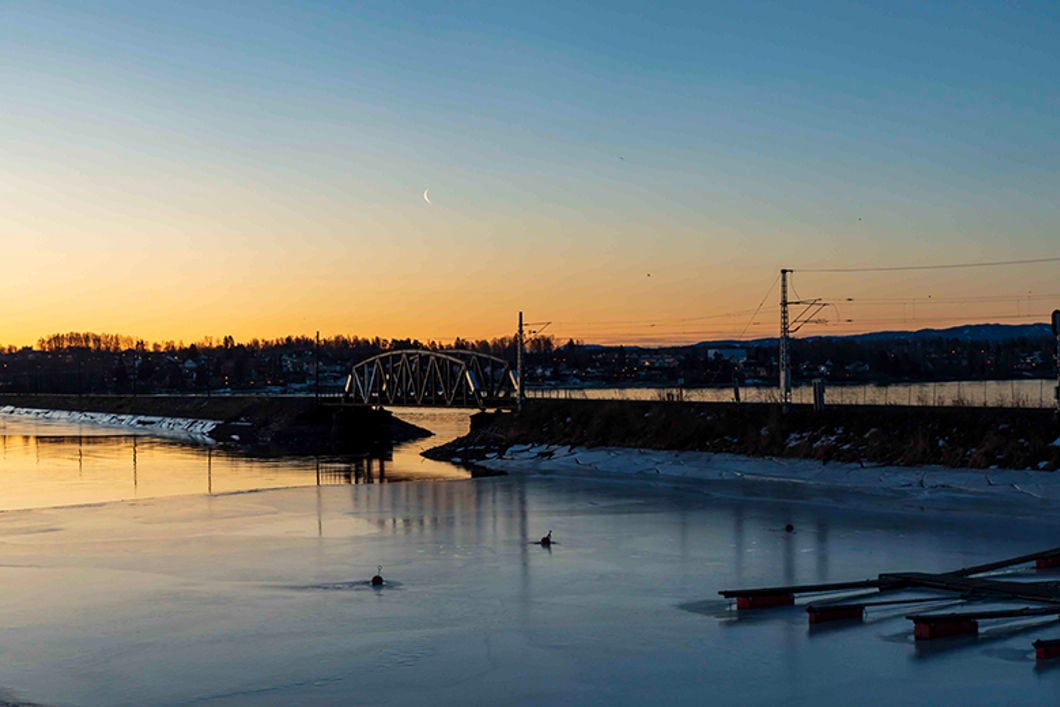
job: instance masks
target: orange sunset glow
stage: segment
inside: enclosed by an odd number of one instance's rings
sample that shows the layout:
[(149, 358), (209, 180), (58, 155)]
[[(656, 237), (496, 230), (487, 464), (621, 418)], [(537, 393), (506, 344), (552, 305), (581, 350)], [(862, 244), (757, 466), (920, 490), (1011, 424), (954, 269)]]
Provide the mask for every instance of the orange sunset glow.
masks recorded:
[[(240, 11), (168, 8), (131, 14), (28, 4), (0, 9), (5, 86), (0, 141), (5, 147), (0, 229), (5, 245), (0, 294), (6, 304), (0, 343), (22, 346), (59, 331), (108, 331), (159, 342), (231, 335), (241, 340), (313, 333), (447, 340), (511, 335), (520, 310), (532, 321), (551, 322), (550, 335), (590, 342), (663, 344), (776, 335), (778, 298), (774, 283), (781, 268), (792, 268), (800, 295), (832, 303), (803, 333), (834, 334), (984, 322), (1044, 322), (1057, 301), (1056, 114), (1040, 107), (1057, 97), (1034, 89), (1055, 66), (1001, 32), (970, 54), (961, 35), (940, 32), (935, 43), (907, 47), (930, 72), (913, 74), (871, 51), (848, 63), (856, 44), (826, 35), (813, 55), (767, 27), (742, 44), (718, 35), (709, 18), (696, 19), (671, 38), (618, 15), (600, 20), (604, 33), (574, 31), (588, 16), (562, 23), (506, 23), (500, 16), (443, 15), (432, 26), (321, 9), (330, 20), (288, 4), (244, 35)], [(828, 273), (814, 270), (1012, 262), (973, 269)], [(400, 59), (381, 61), (397, 45)]]

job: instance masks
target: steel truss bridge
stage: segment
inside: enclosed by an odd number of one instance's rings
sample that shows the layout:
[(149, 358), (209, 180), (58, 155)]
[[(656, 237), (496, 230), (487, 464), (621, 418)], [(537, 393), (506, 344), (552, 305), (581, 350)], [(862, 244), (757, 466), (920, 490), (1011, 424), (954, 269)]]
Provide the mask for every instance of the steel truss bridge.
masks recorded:
[(443, 406), (488, 408), (489, 407), (516, 407), (519, 390), (518, 375), (509, 362), (495, 356), (462, 350), (431, 351), (423, 350), (399, 350), (376, 355), (353, 365), (345, 385), (344, 400), (355, 404), (395, 406)]

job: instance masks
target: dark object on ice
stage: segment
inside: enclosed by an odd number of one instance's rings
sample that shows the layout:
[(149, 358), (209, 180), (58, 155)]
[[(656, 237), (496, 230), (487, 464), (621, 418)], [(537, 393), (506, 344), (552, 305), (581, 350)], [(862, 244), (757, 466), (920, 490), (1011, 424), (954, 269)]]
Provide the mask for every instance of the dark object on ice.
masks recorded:
[[(1030, 602), (1037, 605), (1014, 608), (944, 613), (933, 611), (905, 616), (914, 623), (914, 639), (921, 641), (978, 633), (978, 621), (986, 619), (1021, 619), (1033, 617), (1060, 617), (1060, 581), (1012, 581), (993, 576), (976, 576), (1033, 562), (1038, 568), (1049, 569), (1060, 556), (1060, 547), (1047, 550), (943, 573), (911, 572), (883, 573), (876, 578), (843, 582), (727, 590), (719, 592), (724, 597), (735, 600), (739, 611), (794, 605), (796, 594), (839, 592), (847, 593), (851, 590), (876, 590), (880, 593), (907, 590), (929, 590), (937, 595), (929, 597), (901, 598), (885, 601), (842, 603), (842, 596), (832, 600), (826, 598), (808, 606), (806, 610), (811, 624), (842, 620), (862, 620), (866, 609), (878, 606), (953, 601)], [(1060, 657), (1060, 639), (1035, 642), (1038, 659)]]
[(377, 587), (384, 585), (384, 580), (381, 575), (382, 566), (377, 566), (377, 574), (371, 578), (370, 582), (372, 586)]
[(817, 624), (831, 621), (848, 620), (863, 620), (865, 604), (837, 604), (820, 606), (811, 604), (806, 609), (810, 624)]
[(540, 543), (543, 547), (549, 547), (552, 541), (551, 540), (552, 532), (553, 531), (549, 530), (547, 535), (541, 538)]
[(1036, 651), (1036, 660), (1044, 660), (1060, 657), (1060, 639), (1039, 639), (1032, 644)]
[(793, 524), (789, 523), (787, 524), (786, 524), (784, 528), (785, 532), (786, 532), (790, 533), (794, 531), (794, 527)]
[(944, 614), (916, 614), (905, 617), (914, 622), (914, 638), (919, 641), (962, 635), (978, 635), (978, 621), (982, 619), (994, 619), (1019, 618), (1043, 616), (1060, 616), (1060, 608), (1055, 605), (1049, 606), (1026, 607), (1008, 610), (993, 610), (973, 612), (959, 612)]

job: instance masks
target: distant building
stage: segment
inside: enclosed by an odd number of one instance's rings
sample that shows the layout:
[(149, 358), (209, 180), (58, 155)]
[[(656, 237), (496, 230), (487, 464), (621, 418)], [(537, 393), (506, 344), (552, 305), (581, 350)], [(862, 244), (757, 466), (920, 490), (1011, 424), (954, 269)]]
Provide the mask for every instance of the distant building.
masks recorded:
[(711, 360), (718, 358), (734, 363), (741, 363), (747, 360), (748, 356), (746, 349), (736, 348), (713, 348), (707, 350), (707, 357)]

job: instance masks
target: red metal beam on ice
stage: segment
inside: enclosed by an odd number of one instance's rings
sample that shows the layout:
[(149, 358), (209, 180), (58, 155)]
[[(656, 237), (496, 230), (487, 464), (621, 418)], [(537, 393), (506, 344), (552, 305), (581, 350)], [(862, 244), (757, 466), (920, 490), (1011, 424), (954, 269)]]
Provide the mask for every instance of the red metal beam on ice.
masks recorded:
[(862, 620), (865, 608), (865, 604), (835, 604), (831, 605), (811, 605), (806, 608), (810, 625), (833, 621), (854, 619), (858, 620)]
[(737, 606), (737, 610), (745, 610), (778, 607), (783, 606), (790, 606), (794, 604), (794, 594), (790, 592), (779, 592), (775, 593), (758, 593), (746, 595), (740, 595), (736, 596)]
[(968, 619), (928, 620), (924, 616), (919, 620), (914, 619), (914, 636), (916, 640), (929, 640), (958, 635), (974, 635), (978, 633), (978, 624), (976, 620)]
[(1036, 659), (1041, 660), (1050, 659), (1060, 657), (1060, 639), (1039, 639), (1033, 643), (1036, 653)]
[(1059, 547), (993, 562), (961, 569), (946, 574), (961, 576), (968, 576), (1028, 563), (1055, 558), (1060, 558), (1060, 547)]
[[(849, 590), (854, 589), (867, 589), (880, 588), (886, 584), (878, 580), (861, 580), (848, 582), (782, 586), (744, 589), (720, 590), (719, 594), (724, 597), (737, 600), (738, 608), (760, 608), (769, 606), (792, 605), (794, 595), (804, 593), (814, 593)], [(778, 597), (788, 597), (792, 600), (781, 603), (771, 603)], [(744, 603), (748, 606), (740, 606), (742, 598)]]
[(914, 635), (917, 640), (926, 640), (953, 635), (974, 634), (978, 633), (978, 620), (1033, 617), (1040, 616), (1060, 616), (1060, 607), (1025, 607), (1017, 609), (988, 610), (973, 612), (960, 612), (956, 613), (911, 615), (905, 618), (914, 621)]

